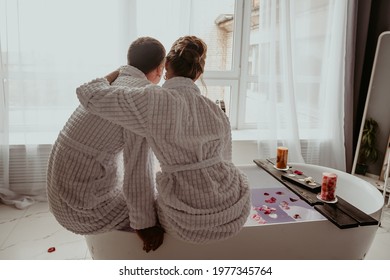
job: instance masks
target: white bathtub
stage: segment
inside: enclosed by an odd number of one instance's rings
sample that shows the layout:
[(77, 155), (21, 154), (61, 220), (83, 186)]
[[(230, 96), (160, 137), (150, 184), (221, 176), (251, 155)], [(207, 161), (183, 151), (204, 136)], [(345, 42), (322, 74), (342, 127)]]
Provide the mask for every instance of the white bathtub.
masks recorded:
[[(247, 223), (238, 235), (227, 240), (205, 245), (196, 245), (180, 241), (166, 234), (164, 238), (164, 243), (155, 251), (147, 253), (142, 250), (142, 242), (135, 234), (121, 231), (117, 231), (96, 235), (85, 236), (92, 259), (134, 259), (138, 260), (149, 259), (180, 259), (184, 260), (197, 259), (231, 259), (248, 259), (363, 259), (370, 247), (379, 225), (362, 226), (345, 229), (339, 228), (313, 209), (296, 207), (294, 211), (298, 211), (301, 217), (293, 222), (282, 222), (259, 224), (253, 217), (253, 212), (248, 218)], [(373, 186), (365, 181), (349, 174), (332, 169), (318, 166), (292, 163), (293, 168), (300, 170), (314, 178), (317, 182), (321, 182), (322, 172), (335, 172), (338, 176), (336, 195), (375, 218), (379, 220), (384, 202), (382, 194)], [(248, 175), (251, 186), (254, 190), (283, 186), (259, 167), (254, 164), (239, 167)]]

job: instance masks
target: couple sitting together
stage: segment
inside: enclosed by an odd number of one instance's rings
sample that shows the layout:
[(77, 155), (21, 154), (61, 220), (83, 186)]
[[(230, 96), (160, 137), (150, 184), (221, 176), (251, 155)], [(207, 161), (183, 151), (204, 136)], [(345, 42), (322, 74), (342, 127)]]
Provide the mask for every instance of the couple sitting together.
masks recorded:
[[(204, 72), (207, 47), (202, 40), (194, 36), (184, 36), (175, 41), (167, 56), (163, 46), (158, 40), (148, 37), (141, 37), (131, 44), (127, 57), (128, 64), (102, 78), (96, 79), (77, 88), (77, 94), (80, 104), (65, 124), (53, 146), (48, 165), (47, 178), (47, 190), (50, 210), (61, 225), (70, 231), (79, 234), (96, 234), (117, 229), (135, 232), (142, 239), (144, 251), (156, 250), (162, 243), (165, 232), (181, 240), (193, 243), (205, 243), (226, 239), (238, 233), (246, 221), (250, 211), (250, 194), (247, 178), (231, 161), (232, 146), (230, 122), (224, 112), (213, 101), (202, 95), (195, 82)], [(158, 159), (162, 170), (155, 173), (154, 156)], [(158, 86), (165, 66), (165, 82), (162, 86)]]

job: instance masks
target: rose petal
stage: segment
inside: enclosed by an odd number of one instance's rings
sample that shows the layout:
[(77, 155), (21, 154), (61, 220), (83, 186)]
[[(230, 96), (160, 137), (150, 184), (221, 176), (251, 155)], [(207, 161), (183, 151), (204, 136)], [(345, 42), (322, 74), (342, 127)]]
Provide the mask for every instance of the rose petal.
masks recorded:
[(50, 253), (54, 252), (56, 250), (55, 247), (51, 247), (49, 248), (48, 248), (47, 252)]

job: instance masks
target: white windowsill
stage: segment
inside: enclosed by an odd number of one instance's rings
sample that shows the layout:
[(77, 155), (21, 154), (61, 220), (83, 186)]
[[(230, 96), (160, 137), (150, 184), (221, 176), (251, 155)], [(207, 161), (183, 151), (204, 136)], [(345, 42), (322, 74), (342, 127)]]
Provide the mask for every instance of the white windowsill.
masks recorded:
[(257, 141), (257, 138), (256, 133), (258, 133), (258, 131), (254, 129), (246, 129), (244, 130), (232, 130), (232, 141)]

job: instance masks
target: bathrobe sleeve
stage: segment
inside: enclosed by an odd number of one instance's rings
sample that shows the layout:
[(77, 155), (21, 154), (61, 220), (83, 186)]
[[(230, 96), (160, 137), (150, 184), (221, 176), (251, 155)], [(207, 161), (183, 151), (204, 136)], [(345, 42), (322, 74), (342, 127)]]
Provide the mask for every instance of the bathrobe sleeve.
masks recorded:
[(129, 211), (130, 226), (134, 229), (142, 229), (151, 227), (156, 225), (157, 221), (156, 215), (155, 196), (154, 156), (145, 139), (137, 136), (127, 130), (124, 130), (124, 137), (125, 141), (124, 152), (124, 173), (125, 171), (123, 190)]
[(150, 86), (139, 88), (131, 88), (120, 86), (110, 86), (107, 80), (103, 78), (99, 78), (92, 81), (81, 86), (76, 89), (77, 96), (81, 104), (90, 112), (132, 131), (133, 132), (144, 137), (146, 136), (147, 118), (149, 109), (148, 108), (148, 94), (144, 89)]
[(138, 137), (131, 133), (130, 131), (144, 137), (147, 135), (147, 129), (149, 109), (148, 110), (149, 94), (143, 90), (147, 87), (137, 88), (132, 88), (120, 86), (110, 86), (106, 79), (96, 79), (77, 88), (76, 92), (81, 104), (89, 111), (125, 128), (124, 135), (125, 142), (124, 151), (124, 165), (125, 171), (123, 191), (129, 211), (130, 226), (135, 229), (141, 229), (155, 226), (157, 221), (155, 203), (155, 189), (154, 158), (145, 138)]

